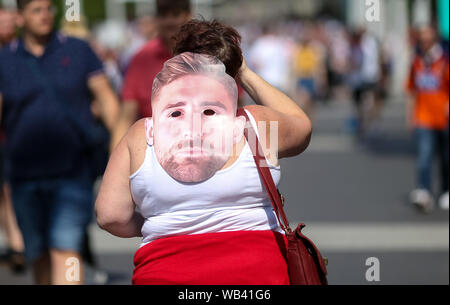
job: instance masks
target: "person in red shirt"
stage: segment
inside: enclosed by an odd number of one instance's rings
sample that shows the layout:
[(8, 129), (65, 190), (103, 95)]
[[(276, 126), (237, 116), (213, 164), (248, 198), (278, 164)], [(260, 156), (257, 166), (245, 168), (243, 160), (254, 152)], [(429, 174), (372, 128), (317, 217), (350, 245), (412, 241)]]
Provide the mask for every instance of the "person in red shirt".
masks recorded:
[(152, 116), (151, 101), (151, 93), (153, 81), (157, 73), (160, 72), (165, 62), (172, 57), (172, 50), (174, 43), (173, 37), (178, 31), (182, 24), (191, 19), (191, 11), (190, 0), (156, 0), (156, 23), (158, 34), (157, 38), (150, 41), (135, 55), (131, 61), (126, 73), (122, 97), (123, 103), (121, 113), (114, 132), (112, 139), (114, 147), (120, 141), (130, 127), (139, 119)]
[(407, 108), (407, 116), (408, 128), (415, 128), (417, 143), (417, 189), (411, 193), (409, 200), (427, 213), (435, 206), (432, 194), (432, 168), (435, 151), (439, 151), (441, 162), (441, 186), (442, 194), (438, 202), (441, 208), (448, 210), (449, 204), (449, 182), (448, 177), (449, 159), (449, 62), (437, 40), (436, 30), (429, 26), (424, 26), (418, 30), (418, 53), (412, 64), (407, 90), (412, 95)]

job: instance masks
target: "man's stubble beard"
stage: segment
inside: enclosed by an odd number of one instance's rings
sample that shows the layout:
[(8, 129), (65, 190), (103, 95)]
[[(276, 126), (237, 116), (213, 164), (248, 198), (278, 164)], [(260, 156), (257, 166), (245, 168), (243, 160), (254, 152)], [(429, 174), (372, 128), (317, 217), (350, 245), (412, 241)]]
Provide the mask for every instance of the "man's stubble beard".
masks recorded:
[(182, 163), (177, 162), (175, 156), (171, 155), (169, 159), (162, 160), (161, 165), (166, 171), (170, 176), (176, 180), (187, 183), (198, 183), (206, 180), (210, 178), (219, 170), (224, 166), (227, 160), (222, 157), (213, 156), (203, 157), (197, 158), (199, 157), (192, 158), (188, 157), (183, 159)]

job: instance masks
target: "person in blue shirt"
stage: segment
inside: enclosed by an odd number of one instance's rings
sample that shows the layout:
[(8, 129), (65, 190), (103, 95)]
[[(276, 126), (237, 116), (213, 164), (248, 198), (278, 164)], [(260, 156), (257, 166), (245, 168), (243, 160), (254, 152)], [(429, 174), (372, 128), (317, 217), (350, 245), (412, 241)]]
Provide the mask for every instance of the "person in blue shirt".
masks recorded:
[[(16, 217), (13, 211), (10, 188), (7, 179), (4, 169), (4, 137), (3, 132), (0, 127), (0, 233), (3, 233), (5, 250), (4, 248), (0, 253), (0, 264), (6, 263), (14, 273), (21, 273), (26, 270), (25, 261), (23, 253), (24, 249), (22, 235), (16, 221)], [(5, 45), (9, 44), (16, 36), (16, 31), (15, 22), (16, 14), (15, 10), (2, 8), (0, 4), (0, 48)]]
[[(32, 265), (35, 281), (39, 284), (82, 284), (81, 252), (84, 233), (93, 213), (92, 177), (90, 171), (90, 158), (87, 152), (91, 146), (95, 120), (91, 110), (91, 100), (98, 100), (101, 106), (101, 119), (109, 131), (113, 130), (119, 111), (119, 101), (114, 94), (104, 73), (102, 64), (87, 43), (77, 39), (66, 37), (54, 30), (54, 9), (50, 0), (16, 0), (19, 11), (19, 24), (22, 29), (21, 37), (0, 50), (0, 109), (2, 113), (2, 126), (6, 134), (6, 153), (9, 165), (8, 174), (11, 185), (13, 203), (19, 225), (24, 237), (26, 258)], [(75, 268), (68, 273), (68, 267)]]

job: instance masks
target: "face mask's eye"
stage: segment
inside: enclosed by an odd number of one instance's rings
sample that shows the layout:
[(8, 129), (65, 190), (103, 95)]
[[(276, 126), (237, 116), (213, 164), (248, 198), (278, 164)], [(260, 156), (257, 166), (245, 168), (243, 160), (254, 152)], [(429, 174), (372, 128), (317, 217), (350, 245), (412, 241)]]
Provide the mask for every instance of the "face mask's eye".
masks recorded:
[(204, 111), (204, 115), (208, 116), (212, 116), (216, 114), (217, 113), (213, 110), (209, 109)]
[(181, 116), (182, 113), (180, 111), (176, 111), (172, 113), (171, 116), (171, 117), (175, 118)]

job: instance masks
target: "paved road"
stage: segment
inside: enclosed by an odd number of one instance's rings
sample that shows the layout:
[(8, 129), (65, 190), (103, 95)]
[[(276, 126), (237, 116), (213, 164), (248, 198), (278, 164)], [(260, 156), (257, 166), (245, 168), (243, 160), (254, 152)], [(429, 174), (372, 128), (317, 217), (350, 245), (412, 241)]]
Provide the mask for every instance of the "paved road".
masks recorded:
[[(404, 131), (403, 105), (393, 101), (386, 106), (380, 132), (363, 141), (356, 141), (346, 133), (346, 122), (351, 112), (351, 105), (341, 104), (320, 105), (316, 116), (313, 140), (307, 152), (298, 157), (282, 161), (282, 174), (281, 191), (287, 196), (287, 211), (292, 226), (301, 221), (308, 225), (305, 231), (317, 244), (319, 248), (329, 260), (329, 284), (449, 284), (449, 212), (437, 210), (428, 215), (422, 215), (406, 202), (407, 194), (414, 185), (414, 147), (411, 136)], [(129, 284), (132, 272), (132, 258), (140, 240), (122, 240), (108, 235), (92, 225), (93, 246), (96, 251), (100, 267), (110, 273), (109, 284)], [(30, 273), (15, 277), (4, 267), (0, 267), (0, 284), (24, 284), (31, 283)], [(376, 257), (379, 263), (379, 282), (367, 282), (366, 277), (367, 270), (373, 265), (366, 266), (366, 259)]]

